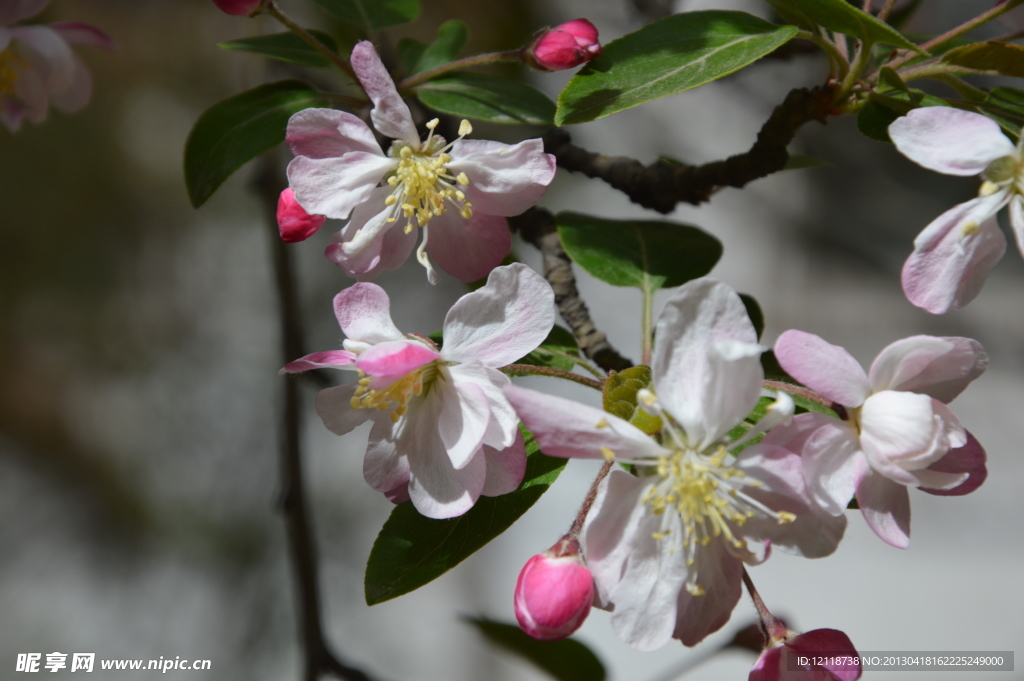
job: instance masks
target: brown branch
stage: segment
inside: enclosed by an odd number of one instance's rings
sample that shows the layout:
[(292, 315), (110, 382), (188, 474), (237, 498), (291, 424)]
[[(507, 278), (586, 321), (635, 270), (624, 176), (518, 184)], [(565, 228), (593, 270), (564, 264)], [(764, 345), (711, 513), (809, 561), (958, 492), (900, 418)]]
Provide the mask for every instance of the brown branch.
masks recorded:
[[(286, 530), (295, 583), (298, 590), (297, 607), (304, 661), (303, 680), (316, 681), (324, 674), (331, 674), (348, 681), (370, 681), (367, 675), (340, 662), (325, 641), (321, 617), (321, 608), (315, 540), (305, 496), (301, 455), (301, 419), (298, 381), (283, 380), (283, 404), (279, 434), (281, 483), (280, 510), (285, 516)], [(276, 225), (276, 211), (278, 196), (284, 188), (281, 171), (272, 154), (262, 156), (254, 184), (264, 205), (271, 229), (273, 267), (280, 305), (281, 365), (305, 354), (296, 283), (287, 244), (279, 237)]]
[(512, 230), (518, 230), (524, 239), (539, 249), (543, 257), (544, 275), (554, 291), (556, 303), (563, 318), (574, 334), (581, 351), (605, 371), (620, 371), (635, 365), (632, 361), (620, 355), (609, 343), (605, 334), (597, 329), (590, 318), (589, 312), (578, 291), (570, 260), (560, 241), (553, 216), (549, 211), (539, 208), (532, 208), (521, 215), (509, 218)]
[(545, 150), (555, 155), (559, 166), (573, 172), (580, 172), (592, 178), (599, 178), (623, 192), (635, 203), (664, 214), (670, 213), (680, 201), (697, 205), (708, 200), (715, 191), (726, 186), (740, 188), (752, 181), (782, 170), (789, 159), (787, 147), (801, 126), (813, 119), (825, 123), (833, 102), (830, 90), (824, 86), (812, 90), (796, 89), (791, 91), (762, 127), (753, 146), (746, 152), (724, 160), (697, 166), (692, 166), (660, 160), (647, 166), (629, 157), (611, 157), (593, 153), (571, 144), (569, 133), (561, 129), (553, 129), (544, 136)]

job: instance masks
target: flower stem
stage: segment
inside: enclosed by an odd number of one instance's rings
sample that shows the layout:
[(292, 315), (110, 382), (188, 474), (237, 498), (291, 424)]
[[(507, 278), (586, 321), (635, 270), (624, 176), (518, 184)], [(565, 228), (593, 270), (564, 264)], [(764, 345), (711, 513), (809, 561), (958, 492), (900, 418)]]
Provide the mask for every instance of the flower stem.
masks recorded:
[(583, 525), (596, 497), (599, 485), (608, 474), (613, 466), (614, 461), (606, 461), (600, 469), (591, 486), (580, 508), (567, 536), (573, 540), (578, 540)]
[(761, 622), (762, 629), (768, 639), (783, 641), (788, 633), (788, 629), (783, 622), (773, 615), (767, 608), (754, 585), (744, 566), (743, 569), (743, 581), (753, 601)]
[(849, 68), (849, 64), (847, 59), (833, 42), (808, 31), (800, 30), (795, 36), (796, 39), (802, 39), (810, 42), (822, 48), (830, 58), (830, 61), (836, 65), (837, 71), (834, 75), (839, 79), (843, 79), (847, 75)]
[(835, 101), (838, 105), (848, 96), (858, 81), (870, 57), (873, 45), (870, 41), (862, 41), (858, 48), (853, 63), (842, 82), (838, 92), (835, 96)]
[[(651, 361), (653, 344), (653, 303), (654, 293), (650, 286), (644, 286), (643, 291), (642, 328), (642, 358), (641, 363), (645, 365), (650, 365)], [(644, 254), (646, 258), (646, 248)]]
[(397, 84), (397, 88), (400, 92), (419, 85), (447, 72), (480, 65), (501, 62), (516, 62), (521, 61), (521, 50), (506, 51), (481, 54), (453, 61), (434, 68), (408, 77)]
[(768, 380), (764, 380), (762, 385), (766, 389), (785, 392), (791, 395), (796, 395), (817, 403), (829, 408), (835, 410), (835, 403), (811, 390), (792, 384), (780, 381)]
[(593, 388), (600, 391), (603, 390), (604, 382), (576, 374), (571, 372), (553, 368), (524, 364), (510, 364), (498, 369), (504, 373), (511, 376), (523, 376), (536, 375), (556, 377), (576, 382)]
[(355, 82), (359, 82), (350, 64), (318, 40), (305, 29), (295, 22), (278, 8), (275, 2), (271, 1), (267, 10), (272, 16), (294, 33), (318, 52), (340, 68), (344, 72), (350, 76)]

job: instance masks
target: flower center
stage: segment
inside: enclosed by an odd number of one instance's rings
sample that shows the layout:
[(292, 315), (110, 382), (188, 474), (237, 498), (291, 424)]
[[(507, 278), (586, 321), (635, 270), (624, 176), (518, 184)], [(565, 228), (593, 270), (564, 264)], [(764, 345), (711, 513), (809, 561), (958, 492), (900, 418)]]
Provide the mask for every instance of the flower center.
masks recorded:
[(439, 363), (435, 360), (424, 365), (392, 383), (385, 388), (377, 390), (369, 388), (372, 378), (360, 371), (359, 385), (350, 401), (350, 406), (354, 409), (374, 409), (385, 411), (393, 405), (397, 406), (390, 414), (391, 422), (396, 423), (407, 411), (409, 402), (413, 397), (428, 394), (432, 384), (441, 373)]
[(16, 83), (19, 76), (19, 71), (27, 67), (26, 61), (14, 51), (13, 45), (9, 45), (7, 48), (0, 52), (0, 96), (13, 95)]

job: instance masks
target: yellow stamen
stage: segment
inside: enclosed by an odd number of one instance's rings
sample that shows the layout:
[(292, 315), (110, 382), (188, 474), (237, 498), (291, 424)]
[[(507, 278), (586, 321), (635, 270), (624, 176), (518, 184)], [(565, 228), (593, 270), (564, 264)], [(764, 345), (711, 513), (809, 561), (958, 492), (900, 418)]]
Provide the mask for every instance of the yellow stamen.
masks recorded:
[(395, 405), (395, 409), (390, 414), (391, 421), (395, 423), (407, 412), (409, 401), (415, 396), (423, 395), (437, 377), (441, 375), (437, 362), (430, 362), (413, 371), (382, 389), (378, 390), (369, 388), (371, 377), (364, 377), (359, 380), (359, 385), (350, 401), (350, 406), (354, 409), (374, 409), (385, 411)]
[(976, 233), (980, 230), (979, 224), (974, 220), (966, 222), (961, 229), (961, 236), (964, 238), (968, 237)]
[(610, 462), (614, 460), (615, 455), (613, 451), (606, 447), (601, 447), (600, 450), (606, 461)]

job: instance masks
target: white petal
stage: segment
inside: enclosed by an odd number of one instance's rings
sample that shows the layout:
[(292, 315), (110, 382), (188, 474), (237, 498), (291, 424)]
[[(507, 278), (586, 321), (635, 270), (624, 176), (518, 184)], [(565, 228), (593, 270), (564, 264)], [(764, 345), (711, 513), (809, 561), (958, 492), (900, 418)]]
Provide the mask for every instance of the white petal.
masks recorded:
[[(926, 395), (893, 391), (883, 391), (868, 398), (861, 411), (861, 445), (873, 467), (879, 469), (879, 460), (898, 465), (904, 469), (924, 468), (945, 455), (949, 448), (946, 414), (937, 413), (934, 405), (945, 405)], [(884, 463), (885, 470), (879, 471), (906, 485), (906, 475), (898, 471), (890, 471)]]
[(460, 298), (449, 311), (445, 319), (443, 330), (444, 338), (443, 356), (452, 361), (463, 362), (475, 359), (491, 367), (500, 367), (518, 360), (536, 348), (544, 340), (554, 324), (554, 292), (543, 277), (519, 262), (492, 270), (485, 286)]
[(390, 419), (386, 414), (384, 418), (376, 418), (370, 434), (364, 459), (363, 470), (364, 479), (373, 488), (387, 495), (407, 485), (410, 477), (408, 459), (398, 452), (395, 437), (397, 424), (392, 424)]
[(646, 508), (640, 500), (651, 486), (650, 482), (639, 479), (621, 470), (613, 470), (600, 484), (593, 504), (587, 516), (581, 536), (583, 549), (590, 569), (594, 577), (598, 598), (603, 606), (608, 606), (610, 595), (622, 579), (626, 562), (632, 550), (633, 541), (641, 522), (647, 514)]
[(455, 383), (468, 382), (476, 385), (482, 390), (489, 403), (491, 416), (483, 443), (499, 450), (511, 445), (519, 435), (520, 418), (508, 400), (504, 390), (510, 383), (509, 378), (500, 372), (474, 361), (449, 367), (450, 374)]
[(457, 469), (463, 469), (479, 451), (487, 428), (490, 416), (490, 406), (485, 394), (478, 386), (472, 383), (448, 383), (441, 375), (435, 383), (426, 399), (440, 401), (437, 423), (432, 425), (439, 433), (453, 466)]
[(465, 172), (470, 182), (464, 190), (475, 211), (492, 215), (507, 216), (518, 215), (536, 204), (545, 194), (556, 173), (554, 156), (544, 153), (542, 139), (531, 139), (512, 145), (492, 141), (463, 139), (455, 142), (451, 151), (452, 160), (447, 166), (454, 175)]
[[(717, 440), (750, 413), (760, 396), (763, 373), (760, 363), (756, 333), (739, 296), (729, 286), (709, 278), (702, 278), (689, 282), (676, 290), (660, 315), (656, 329), (656, 343), (652, 367), (656, 394), (663, 406), (683, 427), (691, 444), (704, 446)], [(738, 341), (741, 345), (726, 343), (722, 341)]]
[(88, 103), (92, 92), (92, 77), (84, 61), (76, 54), (72, 53), (73, 72), (66, 86), (58, 90), (53, 91), (51, 95), (51, 102), (55, 108), (66, 113), (72, 113), (81, 109)]
[(400, 340), (405, 337), (395, 326), (390, 316), (390, 301), (386, 292), (378, 285), (366, 283), (357, 283), (339, 293), (334, 299), (334, 309), (340, 328), (349, 339), (366, 343), (371, 345), (388, 341)]
[(742, 562), (730, 554), (724, 541), (712, 541), (709, 545), (696, 551), (695, 562), (699, 583), (706, 590), (703, 596), (693, 596), (685, 589), (681, 589), (678, 596), (677, 621), (673, 637), (679, 639), (684, 645), (694, 646), (711, 633), (721, 628), (729, 619), (741, 596)]
[(969, 176), (981, 174), (991, 162), (1014, 153), (1015, 149), (1011, 141), (1004, 135), (996, 122), (980, 114), (947, 107), (922, 107), (911, 111), (905, 116), (899, 118), (889, 126), (889, 135), (898, 150), (912, 160), (926, 168), (945, 174)]
[[(307, 213), (322, 215), (337, 219), (346, 219), (357, 206), (370, 199), (371, 194), (384, 175), (397, 166), (397, 162), (381, 155), (360, 151), (352, 151), (343, 156), (318, 159), (300, 156), (290, 162), (287, 169), (287, 175), (297, 201)], [(384, 209), (383, 200), (391, 188), (383, 188), (378, 210)]]
[(29, 47), (45, 64), (43, 71), (46, 75), (47, 87), (51, 93), (62, 91), (71, 84), (75, 71), (74, 55), (68, 43), (56, 32), (47, 26), (41, 25), (11, 27), (10, 33), (13, 37)]
[(316, 409), (325, 426), (333, 433), (337, 435), (344, 435), (372, 417), (371, 410), (361, 409), (357, 410), (352, 408), (350, 403), (357, 386), (356, 382), (330, 388), (328, 388), (319, 392), (316, 398)]
[(361, 119), (350, 113), (331, 109), (317, 108), (308, 108), (293, 114), (288, 122), (285, 141), (296, 156), (304, 156), (314, 159), (321, 159), (342, 156), (349, 152), (358, 151), (384, 157), (371, 129)]
[(870, 379), (874, 391), (893, 390), (923, 393), (948, 404), (966, 388), (969, 383), (980, 376), (988, 366), (988, 357), (980, 343), (972, 339), (959, 337), (939, 337), (919, 335), (897, 341), (884, 348), (871, 366)]
[(362, 41), (353, 48), (350, 59), (352, 67), (374, 105), (370, 115), (375, 128), (382, 134), (390, 138), (403, 140), (413, 145), (418, 145), (420, 141), (408, 107), (396, 90), (394, 82), (369, 41)]
[(878, 536), (891, 545), (900, 548), (908, 548), (910, 543), (910, 507), (908, 489), (878, 473), (869, 473), (862, 481), (858, 488), (856, 496), (862, 514), (869, 526)]
[(487, 465), (485, 484), (481, 492), (481, 496), (497, 496), (509, 493), (516, 490), (523, 481), (527, 464), (527, 457), (524, 440), (517, 428), (517, 437), (510, 446), (499, 450), (485, 444), (482, 449)]
[(1024, 196), (1017, 194), (1012, 198), (1010, 205), (1010, 221), (1020, 253), (1024, 257)]

